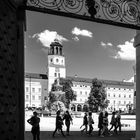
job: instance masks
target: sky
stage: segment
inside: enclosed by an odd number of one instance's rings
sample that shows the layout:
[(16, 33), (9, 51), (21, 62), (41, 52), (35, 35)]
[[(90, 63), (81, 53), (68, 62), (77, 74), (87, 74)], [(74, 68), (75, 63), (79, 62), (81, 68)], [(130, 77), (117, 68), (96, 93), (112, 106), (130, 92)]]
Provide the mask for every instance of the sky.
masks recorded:
[(133, 67), (135, 64), (135, 48), (133, 47), (134, 37), (136, 33), (133, 29), (124, 28), (110, 25), (97, 23), (88, 21), (70, 18), (41, 13), (36, 12), (26, 11), (26, 25), (27, 29), (25, 32), (25, 72), (37, 73), (46, 74), (47, 70), (47, 55), (50, 43), (56, 39), (62, 44), (66, 63), (66, 70), (67, 76), (72, 76), (76, 75), (79, 77), (88, 78), (92, 78), (90, 79), (96, 78), (106, 80), (110, 80), (123, 81), (121, 80), (129, 81), (133, 81), (133, 77), (134, 73)]

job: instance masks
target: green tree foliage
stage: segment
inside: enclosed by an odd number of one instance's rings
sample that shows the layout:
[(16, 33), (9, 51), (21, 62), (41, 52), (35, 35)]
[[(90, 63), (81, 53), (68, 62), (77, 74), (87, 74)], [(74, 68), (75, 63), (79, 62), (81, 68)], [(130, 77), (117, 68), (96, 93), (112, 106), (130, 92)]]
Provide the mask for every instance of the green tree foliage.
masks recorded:
[(92, 112), (93, 108), (95, 111), (98, 111), (99, 107), (101, 108), (105, 108), (107, 107), (109, 102), (106, 98), (107, 98), (105, 88), (103, 85), (103, 83), (96, 78), (92, 80), (92, 84), (90, 93), (88, 99), (87, 103), (89, 104), (89, 108)]

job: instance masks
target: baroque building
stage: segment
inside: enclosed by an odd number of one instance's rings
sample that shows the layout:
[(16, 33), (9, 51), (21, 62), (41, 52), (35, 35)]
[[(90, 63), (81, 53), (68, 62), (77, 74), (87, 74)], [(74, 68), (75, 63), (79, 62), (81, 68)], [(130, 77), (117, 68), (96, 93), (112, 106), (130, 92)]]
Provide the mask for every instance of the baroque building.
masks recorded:
[[(53, 40), (55, 41), (51, 43), (48, 55), (48, 70), (46, 75), (40, 74), (25, 73), (25, 107), (30, 106), (39, 107), (44, 106), (48, 99), (48, 95), (51, 90), (51, 87), (54, 82), (54, 80), (60, 78), (65, 78), (70, 80), (74, 83), (72, 88), (76, 95), (77, 95), (77, 99), (71, 103), (71, 108), (75, 111), (85, 111), (87, 107), (86, 101), (87, 101), (91, 89), (91, 85), (92, 79), (86, 78), (81, 78), (76, 76), (70, 77), (72, 76), (66, 76), (65, 58), (63, 54), (63, 46), (57, 41), (59, 40)], [(104, 85), (106, 90), (107, 98), (109, 101), (108, 111), (118, 110), (120, 109), (123, 111), (127, 111), (129, 106), (133, 107), (134, 103), (134, 83), (130, 82), (118, 81), (106, 80), (98, 79), (102, 81)]]

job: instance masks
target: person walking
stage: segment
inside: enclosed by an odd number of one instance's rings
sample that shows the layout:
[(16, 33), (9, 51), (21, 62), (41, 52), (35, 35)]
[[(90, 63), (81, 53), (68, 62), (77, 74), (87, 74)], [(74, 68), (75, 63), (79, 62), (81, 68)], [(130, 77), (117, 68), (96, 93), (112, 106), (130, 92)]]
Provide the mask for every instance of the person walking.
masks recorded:
[(83, 118), (83, 123), (80, 128), (80, 129), (84, 126), (86, 127), (80, 131), (82, 132), (86, 131), (86, 135), (87, 133), (88, 121), (87, 115), (86, 111), (85, 114)]
[(32, 125), (31, 132), (33, 136), (33, 140), (40, 140), (40, 128), (39, 124), (40, 122), (40, 118), (36, 115), (38, 115), (36, 111), (35, 112), (34, 110), (33, 115), (29, 120), (28, 118), (27, 122)]
[(117, 125), (116, 128), (117, 126), (116, 131), (119, 127), (119, 131), (121, 134), (121, 111), (120, 109), (117, 113), (116, 120)]
[(115, 119), (116, 112), (114, 112), (116, 111), (112, 112), (111, 123), (110, 121), (111, 126), (109, 130), (109, 133), (113, 128), (114, 126), (114, 131), (117, 135), (117, 126), (116, 117)]
[(89, 129), (88, 134), (91, 135), (93, 130), (93, 126), (92, 126), (94, 123), (92, 116), (92, 112), (89, 112), (88, 121)]
[(56, 132), (59, 131), (60, 131), (64, 138), (65, 136), (62, 129), (63, 121), (63, 120), (60, 115), (60, 110), (58, 110), (56, 114), (56, 126), (52, 136), (54, 137)]
[(103, 114), (102, 110), (99, 114), (98, 119), (98, 128), (99, 128), (98, 132), (98, 136), (102, 135), (101, 134), (101, 132), (103, 128)]
[(72, 123), (73, 124), (71, 115), (70, 115), (69, 111), (66, 111), (64, 115), (63, 120), (65, 120), (66, 130), (67, 135), (69, 135), (70, 127), (70, 123)]
[(103, 126), (102, 131), (100, 137), (104, 137), (105, 134), (109, 135), (110, 137), (112, 134), (111, 135), (108, 129), (108, 112), (106, 111), (104, 112), (103, 113)]

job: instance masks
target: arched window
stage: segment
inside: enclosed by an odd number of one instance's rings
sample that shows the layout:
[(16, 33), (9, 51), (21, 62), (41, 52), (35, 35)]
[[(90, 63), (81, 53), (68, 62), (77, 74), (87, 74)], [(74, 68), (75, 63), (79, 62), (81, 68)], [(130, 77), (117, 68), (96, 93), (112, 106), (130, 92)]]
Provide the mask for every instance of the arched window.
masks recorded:
[(77, 111), (82, 111), (82, 107), (79, 103), (77, 106)]

